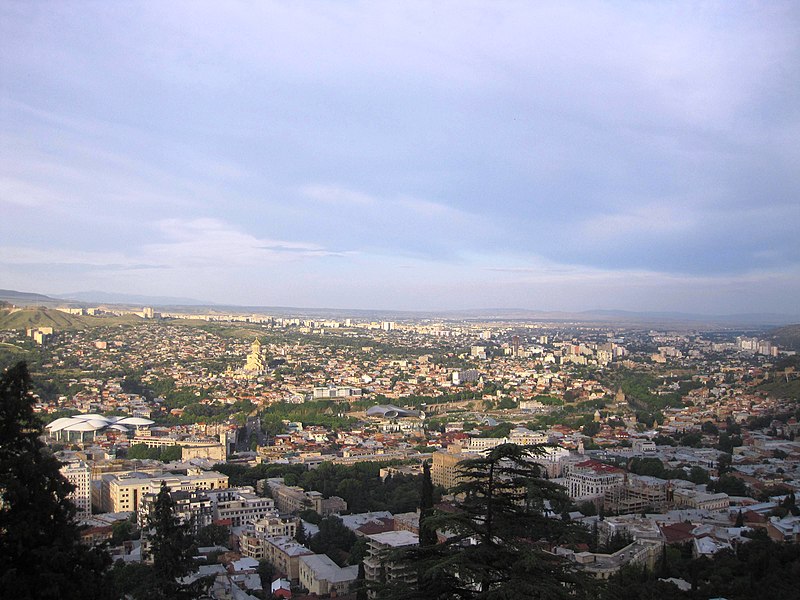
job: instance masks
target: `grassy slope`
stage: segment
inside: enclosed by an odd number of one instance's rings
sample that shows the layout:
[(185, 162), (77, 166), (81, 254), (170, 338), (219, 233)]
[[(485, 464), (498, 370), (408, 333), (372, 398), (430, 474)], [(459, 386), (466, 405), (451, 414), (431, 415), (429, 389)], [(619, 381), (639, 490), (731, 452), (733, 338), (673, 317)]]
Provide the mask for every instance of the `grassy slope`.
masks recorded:
[(70, 315), (56, 310), (39, 307), (24, 309), (13, 312), (0, 311), (0, 329), (25, 329), (33, 327), (51, 327), (56, 330), (84, 329), (89, 327), (106, 326), (121, 324), (130, 324), (143, 321), (133, 314), (120, 317), (103, 317)]

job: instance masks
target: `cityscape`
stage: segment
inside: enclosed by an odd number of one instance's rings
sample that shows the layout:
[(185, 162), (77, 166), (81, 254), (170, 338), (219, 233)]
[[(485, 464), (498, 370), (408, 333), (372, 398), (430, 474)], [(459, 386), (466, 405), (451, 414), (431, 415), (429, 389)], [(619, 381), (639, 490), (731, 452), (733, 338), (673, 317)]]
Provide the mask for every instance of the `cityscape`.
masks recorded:
[[(150, 562), (148, 527), (162, 484), (169, 490), (176, 513), (195, 538), (197, 570), (182, 581), (208, 581), (209, 597), (356, 597), (361, 589), (371, 597), (384, 597), (380, 585), (415, 582), (414, 570), (386, 558), (399, 549), (419, 546), (421, 533), (420, 482), (426, 467), (436, 495), (435, 511), (457, 511), (463, 462), (511, 445), (540, 449), (531, 457), (541, 476), (564, 491), (563, 505), (548, 504), (549, 517), (580, 528), (578, 538), (548, 545), (545, 551), (585, 577), (606, 583), (634, 572), (651, 573), (651, 585), (666, 585), (675, 598), (711, 590), (712, 582), (697, 582), (664, 561), (713, 560), (756, 540), (790, 546), (800, 541), (800, 515), (794, 499), (800, 483), (798, 327), (663, 324), (643, 327), (638, 323), (435, 318), (382, 320), (191, 309), (58, 303), (46, 308), (38, 295), (4, 292), (19, 303), (7, 302), (0, 314), (0, 349), (4, 367), (25, 359), (33, 379), (33, 408), (48, 447), (62, 463), (83, 544), (106, 547), (119, 571)], [(439, 543), (446, 543), (449, 533), (438, 529)]]
[(64, 600), (800, 600), (800, 86), (800, 4), (791, 0), (720, 2), (364, 0), (106, 1), (0, 2), (0, 598)]

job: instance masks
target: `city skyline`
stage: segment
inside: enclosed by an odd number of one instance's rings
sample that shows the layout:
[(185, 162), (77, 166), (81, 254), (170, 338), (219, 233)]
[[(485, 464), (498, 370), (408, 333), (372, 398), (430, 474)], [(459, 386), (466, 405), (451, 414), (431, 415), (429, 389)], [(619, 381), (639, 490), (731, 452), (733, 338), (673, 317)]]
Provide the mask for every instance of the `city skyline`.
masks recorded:
[(96, 289), (114, 293), (190, 297), (218, 304), (412, 310), (515, 308), (570, 311), (608, 309), (716, 314), (768, 312), (796, 314), (800, 283), (798, 240), (800, 149), (800, 40), (796, 37), (800, 12), (794, 3), (680, 5), (589, 3), (557, 5), (432, 3), (86, 4), (44, 3), (0, 6), (0, 153), (0, 287), (54, 295)]

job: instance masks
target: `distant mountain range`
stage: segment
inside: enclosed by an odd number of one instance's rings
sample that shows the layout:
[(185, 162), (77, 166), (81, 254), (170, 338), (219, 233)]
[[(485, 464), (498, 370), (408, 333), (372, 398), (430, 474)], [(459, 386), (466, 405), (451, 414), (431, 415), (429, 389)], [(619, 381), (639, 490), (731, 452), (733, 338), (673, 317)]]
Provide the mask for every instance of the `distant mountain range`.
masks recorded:
[(0, 301), (5, 301), (14, 303), (16, 301), (27, 303), (39, 301), (46, 302), (52, 302), (57, 300), (48, 296), (41, 294), (0, 289)]
[(190, 298), (182, 297), (160, 296), (151, 296), (131, 294), (110, 293), (101, 291), (84, 291), (65, 294), (58, 294), (53, 296), (64, 301), (71, 301), (84, 303), (107, 304), (131, 304), (151, 306), (155, 305), (162, 306), (213, 306), (213, 304), (208, 302)]
[(772, 327), (800, 323), (800, 315), (791, 315), (768, 313), (756, 313), (725, 315), (706, 315), (676, 312), (643, 312), (616, 310), (594, 310), (578, 312), (554, 311), (542, 311), (519, 308), (495, 308), (460, 310), (415, 311), (282, 307), (227, 305), (220, 305), (186, 297), (152, 296), (93, 291), (48, 295), (0, 289), (0, 300), (23, 306), (37, 305), (41, 306), (114, 304), (132, 307), (150, 306), (159, 309), (181, 308), (189, 312), (238, 313), (265, 313), (277, 316), (294, 316), (316, 318), (344, 318), (349, 317), (374, 320), (433, 319), (476, 320), (480, 321), (523, 320), (543, 322), (596, 322), (620, 325), (624, 324), (662, 326), (699, 326), (704, 325), (727, 326)]

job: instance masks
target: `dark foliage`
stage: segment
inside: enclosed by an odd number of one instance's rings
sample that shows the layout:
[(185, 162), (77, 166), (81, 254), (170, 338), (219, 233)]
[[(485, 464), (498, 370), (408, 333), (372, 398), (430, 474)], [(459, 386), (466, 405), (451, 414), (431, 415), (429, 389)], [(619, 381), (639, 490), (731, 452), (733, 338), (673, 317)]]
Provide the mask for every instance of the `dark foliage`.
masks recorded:
[(378, 598), (452, 599), (579, 598), (588, 596), (589, 585), (582, 576), (571, 570), (566, 562), (545, 550), (549, 543), (567, 540), (578, 533), (576, 526), (557, 517), (569, 504), (563, 489), (540, 476), (540, 467), (532, 460), (537, 448), (504, 443), (483, 456), (460, 463), (461, 483), (450, 491), (462, 498), (457, 512), (436, 514), (429, 519), (429, 525), (452, 535), (447, 542), (406, 551), (396, 560), (405, 560), (417, 571), (418, 585), (388, 585), (378, 591)]
[(147, 591), (143, 598), (148, 599), (186, 599), (198, 597), (203, 587), (207, 582), (201, 579), (193, 584), (186, 585), (177, 581), (195, 570), (193, 559), (195, 548), (194, 540), (189, 531), (189, 524), (183, 523), (175, 511), (175, 503), (164, 481), (160, 490), (147, 521), (148, 539), (150, 547), (149, 553), (153, 561), (153, 574), (156, 585)]
[(73, 521), (75, 509), (67, 496), (73, 488), (60, 473), (58, 461), (48, 453), (40, 440), (41, 424), (32, 411), (31, 382), (25, 363), (20, 363), (0, 374), (0, 492), (2, 496), (0, 512), (0, 597), (20, 599), (31, 598), (104, 598), (106, 594), (101, 582), (102, 573), (111, 562), (105, 550), (87, 548), (80, 544), (77, 528)]

